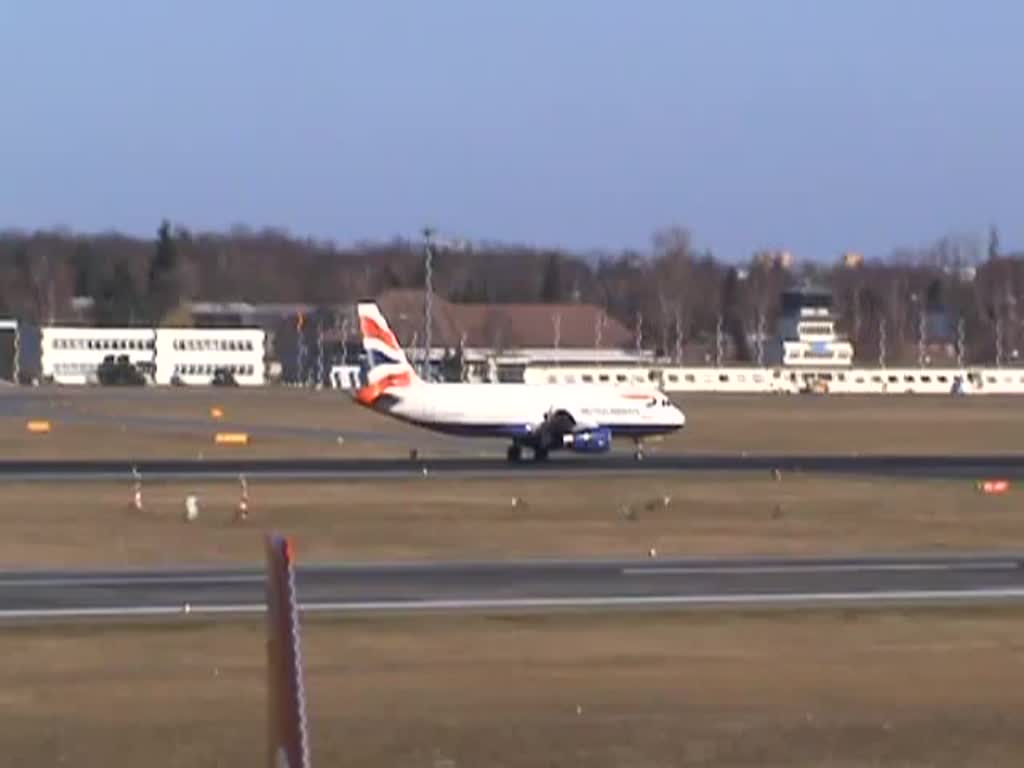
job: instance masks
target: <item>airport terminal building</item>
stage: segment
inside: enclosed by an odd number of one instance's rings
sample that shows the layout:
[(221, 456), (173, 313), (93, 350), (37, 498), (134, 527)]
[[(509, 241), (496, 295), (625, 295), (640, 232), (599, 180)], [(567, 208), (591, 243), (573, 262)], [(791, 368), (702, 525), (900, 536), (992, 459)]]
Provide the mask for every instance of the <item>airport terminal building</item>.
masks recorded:
[(128, 363), (149, 383), (165, 385), (208, 385), (217, 377), (241, 386), (260, 386), (266, 382), (264, 331), (257, 329), (236, 328), (224, 329), (169, 328), (105, 328), (70, 326), (26, 326), (11, 322), (0, 328), (3, 356), (2, 371), (6, 380), (27, 383), (53, 383), (63, 385), (88, 385), (100, 383), (100, 367), (106, 364)]
[[(415, 366), (434, 380), (619, 385), (655, 384), (667, 392), (887, 394), (1024, 394), (1024, 369), (1017, 367), (854, 367), (854, 345), (839, 332), (828, 292), (803, 289), (783, 292), (776, 336), (764, 342), (764, 364), (688, 365), (662, 358), (649, 348), (638, 349), (635, 334), (596, 306), (580, 304), (459, 304), (433, 298), (431, 339), (424, 338), (425, 298), (421, 290), (393, 290), (376, 297)], [(351, 390), (361, 385), (362, 349), (354, 303), (326, 307), (301, 304), (253, 305), (238, 303), (192, 305), (192, 327), (136, 328), (101, 328), (78, 325), (30, 326), (11, 320), (0, 320), (0, 382), (88, 385), (99, 383), (101, 367), (122, 360), (151, 384), (204, 386), (228, 381), (241, 386), (260, 386), (270, 382)]]

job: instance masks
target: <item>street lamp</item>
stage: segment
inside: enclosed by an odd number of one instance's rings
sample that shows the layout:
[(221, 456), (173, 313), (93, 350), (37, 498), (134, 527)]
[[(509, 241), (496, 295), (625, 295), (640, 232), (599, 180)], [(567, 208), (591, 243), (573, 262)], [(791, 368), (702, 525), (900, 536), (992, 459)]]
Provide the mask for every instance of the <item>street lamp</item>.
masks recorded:
[(764, 367), (764, 348), (765, 326), (765, 314), (763, 309), (759, 309), (757, 315), (757, 334), (756, 338), (757, 344), (757, 367)]
[(675, 338), (674, 361), (677, 365), (681, 365), (683, 361), (683, 338), (682, 315), (681, 309), (677, 308), (675, 315)]
[(884, 370), (886, 366), (887, 338), (887, 326), (884, 314), (879, 321), (879, 367)]
[(918, 353), (918, 368), (924, 368), (926, 355), (926, 314), (924, 305), (918, 292), (911, 295), (911, 302), (917, 307), (918, 315), (918, 337), (917, 341)]
[(424, 262), (425, 268), (424, 291), (424, 334), (425, 354), (422, 363), (421, 377), (430, 380), (430, 354), (432, 347), (433, 281), (433, 263), (435, 248), (442, 248), (453, 251), (467, 251), (471, 249), (470, 245), (465, 239), (456, 238), (438, 237), (438, 233), (433, 227), (427, 226), (422, 231), (424, 242)]
[(425, 282), (424, 286), (425, 298), (424, 304), (425, 354), (422, 363), (421, 375), (425, 380), (430, 380), (429, 369), (429, 362), (432, 339), (432, 305), (433, 291), (432, 284), (433, 262), (433, 253), (432, 240), (434, 233), (433, 229), (425, 226), (423, 233), (425, 244), (424, 250), (425, 270)]
[(715, 344), (716, 342), (715, 353), (715, 364), (716, 368), (721, 367), (724, 354), (723, 317), (718, 313), (716, 321)]
[(643, 342), (643, 313), (637, 310), (635, 317), (635, 328), (634, 326), (636, 353), (638, 361), (642, 354)]
[(957, 324), (957, 367), (961, 369), (963, 368), (965, 356), (965, 325), (963, 316), (962, 315), (958, 317)]

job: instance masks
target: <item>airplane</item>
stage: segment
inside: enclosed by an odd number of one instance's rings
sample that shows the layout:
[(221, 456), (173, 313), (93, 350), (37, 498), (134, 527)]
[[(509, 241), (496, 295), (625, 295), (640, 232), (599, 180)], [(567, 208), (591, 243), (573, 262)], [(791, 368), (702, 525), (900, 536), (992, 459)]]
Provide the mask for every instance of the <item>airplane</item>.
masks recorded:
[(417, 375), (376, 303), (368, 301), (358, 303), (358, 315), (367, 362), (361, 383), (354, 393), (358, 403), (417, 426), (446, 434), (509, 439), (507, 459), (515, 463), (522, 459), (524, 449), (530, 450), (535, 461), (545, 461), (553, 449), (589, 454), (610, 451), (613, 437), (625, 437), (634, 440), (636, 460), (643, 459), (643, 438), (677, 431), (687, 423), (684, 415), (659, 388), (634, 386), (508, 383), (499, 385), (491, 384), (425, 382)]

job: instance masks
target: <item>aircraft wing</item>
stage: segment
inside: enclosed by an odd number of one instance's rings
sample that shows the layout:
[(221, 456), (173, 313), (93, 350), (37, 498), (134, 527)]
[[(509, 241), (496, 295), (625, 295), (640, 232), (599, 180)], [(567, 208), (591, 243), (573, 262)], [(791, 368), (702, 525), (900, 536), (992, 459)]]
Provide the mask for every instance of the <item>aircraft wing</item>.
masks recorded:
[(571, 405), (551, 407), (543, 420), (537, 428), (538, 432), (557, 437), (575, 432), (595, 429), (600, 425), (591, 417), (582, 413)]

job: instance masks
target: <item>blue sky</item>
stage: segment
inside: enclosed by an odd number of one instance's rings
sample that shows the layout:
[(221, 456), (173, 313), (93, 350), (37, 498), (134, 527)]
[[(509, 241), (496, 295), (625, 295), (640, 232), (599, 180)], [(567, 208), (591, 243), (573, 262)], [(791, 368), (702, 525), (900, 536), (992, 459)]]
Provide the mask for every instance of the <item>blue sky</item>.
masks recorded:
[(66, 226), (87, 231), (111, 229), (150, 234), (164, 215), (198, 229), (267, 225), (342, 242), (415, 235), (427, 222), (459, 236), (581, 248), (647, 247), (654, 230), (675, 225), (690, 227), (698, 244), (733, 260), (761, 247), (787, 247), (802, 257), (830, 259), (843, 248), (881, 255), (895, 246), (923, 244), (949, 232), (982, 235), (994, 221), (1006, 247), (1024, 247), (1024, 93), (1020, 49), (1024, 4), (1016, 0), (828, 0), (636, 0), (559, 0), (388, 2), (221, 0), (0, 0), (0, 227)]

